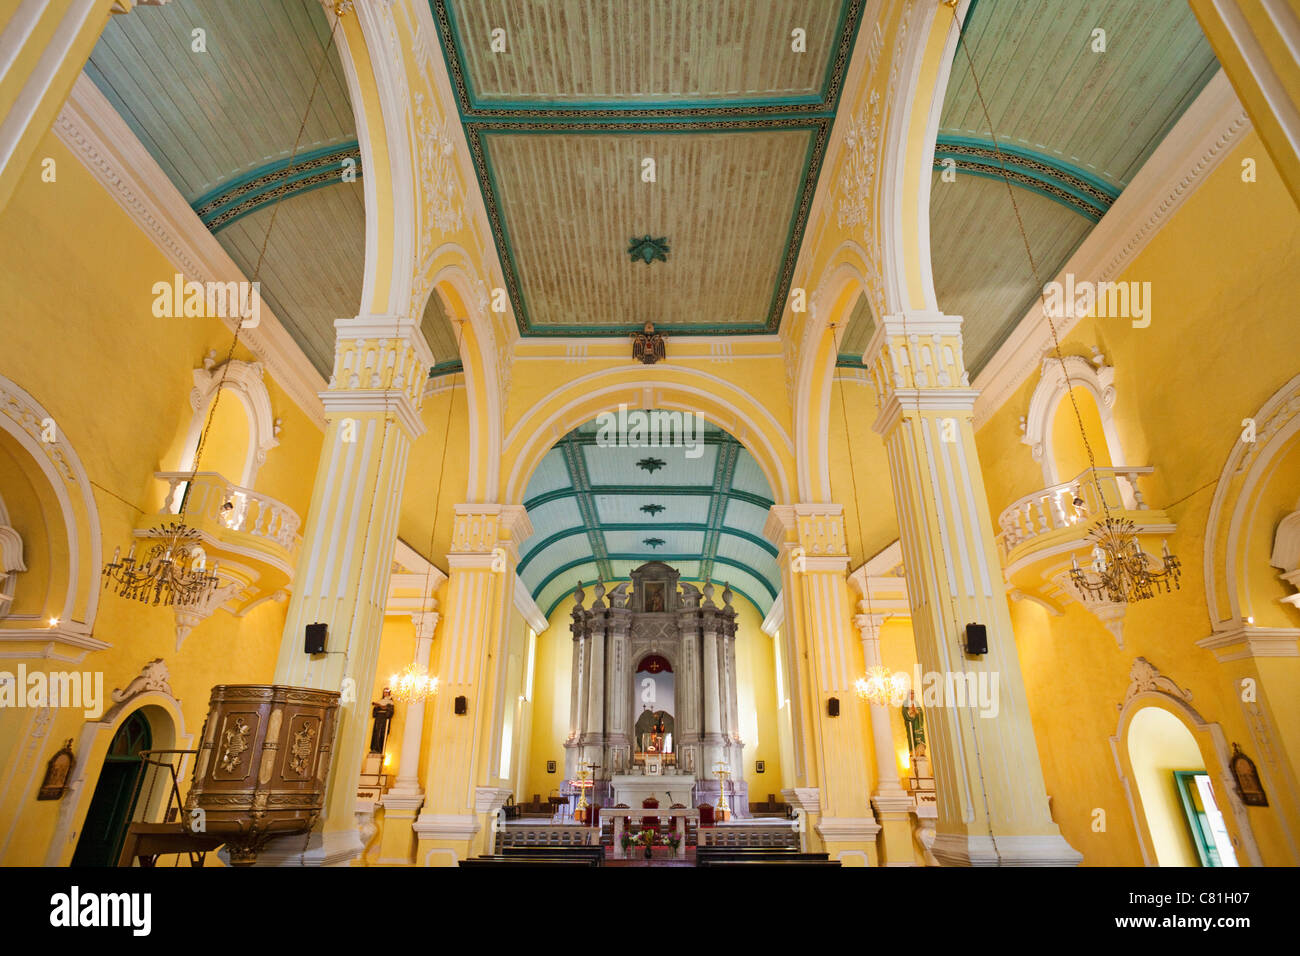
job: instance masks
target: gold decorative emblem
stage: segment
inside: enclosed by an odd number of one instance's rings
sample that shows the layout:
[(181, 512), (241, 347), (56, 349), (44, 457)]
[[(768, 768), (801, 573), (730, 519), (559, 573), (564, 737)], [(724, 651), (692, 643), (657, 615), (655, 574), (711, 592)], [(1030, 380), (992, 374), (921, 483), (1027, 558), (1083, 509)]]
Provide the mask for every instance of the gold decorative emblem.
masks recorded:
[(316, 729), (309, 723), (305, 721), (295, 736), (291, 747), (289, 765), (294, 772), (301, 775), (306, 774), (309, 759), (312, 753), (312, 740)]
[(249, 728), (243, 719), (237, 717), (233, 728), (226, 730), (223, 736), (224, 751), (220, 759), (220, 766), (223, 771), (232, 772), (238, 767), (241, 761), (241, 754), (248, 749), (248, 740)]

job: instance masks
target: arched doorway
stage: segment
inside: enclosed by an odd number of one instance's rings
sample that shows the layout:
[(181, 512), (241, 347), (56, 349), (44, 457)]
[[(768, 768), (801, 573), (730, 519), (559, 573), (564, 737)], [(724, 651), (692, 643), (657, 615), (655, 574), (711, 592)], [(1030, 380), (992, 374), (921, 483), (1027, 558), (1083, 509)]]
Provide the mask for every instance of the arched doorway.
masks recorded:
[(73, 866), (116, 866), (129, 821), (128, 815), (138, 778), (140, 752), (152, 747), (152, 733), (148, 720), (140, 709), (128, 716), (116, 732), (105, 757), (72, 862)]
[(1141, 805), (1158, 865), (1163, 866), (1237, 866), (1236, 854), (1197, 741), (1188, 727), (1171, 712), (1160, 707), (1150, 706), (1137, 710), (1129, 724), (1126, 742)]
[(636, 699), (633, 749), (648, 753), (675, 754), (675, 700), (676, 694), (675, 677), (671, 663), (662, 655), (652, 654), (641, 660), (634, 675)]

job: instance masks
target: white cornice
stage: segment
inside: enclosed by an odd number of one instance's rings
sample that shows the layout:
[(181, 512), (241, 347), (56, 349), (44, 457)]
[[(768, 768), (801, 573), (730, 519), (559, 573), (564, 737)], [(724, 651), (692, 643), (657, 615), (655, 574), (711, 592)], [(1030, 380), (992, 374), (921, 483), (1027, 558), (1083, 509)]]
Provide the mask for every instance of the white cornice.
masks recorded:
[(762, 631), (769, 637), (776, 637), (776, 633), (785, 623), (785, 591), (781, 591), (772, 603), (772, 608), (763, 619)]
[[(54, 125), (54, 132), (183, 275), (195, 281), (243, 281), (247, 279), (92, 81), (82, 72)], [(327, 383), (263, 301), (259, 326), (242, 331), (241, 340), (268, 369), (275, 381), (319, 428), (325, 427), (324, 408), (318, 396)]]
[[(1232, 149), (1252, 124), (1221, 69), (1202, 91), (1058, 275), (1073, 274), (1077, 280), (1111, 281), (1118, 277)], [(975, 427), (987, 421), (1038, 368), (1053, 339), (1039, 299), (974, 381), (980, 395), (975, 404)], [(1062, 340), (1079, 319), (1058, 320), (1057, 333)]]
[(548, 620), (534, 600), (523, 580), (516, 574), (513, 599), (516, 607), (534, 633), (540, 634), (548, 628)]

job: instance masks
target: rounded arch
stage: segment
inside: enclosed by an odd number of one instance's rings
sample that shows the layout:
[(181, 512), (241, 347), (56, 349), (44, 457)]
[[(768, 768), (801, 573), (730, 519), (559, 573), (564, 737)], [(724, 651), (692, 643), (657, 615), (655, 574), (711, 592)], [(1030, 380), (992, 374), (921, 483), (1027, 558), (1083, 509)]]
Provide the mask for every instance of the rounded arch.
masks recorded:
[[(0, 429), (12, 438), (26, 458), (18, 464), (33, 485), (49, 494), (61, 526), (59, 533), (67, 550), (60, 573), (47, 598), (45, 609), (37, 623), (44, 635), (55, 631), (86, 646), (103, 647), (89, 637), (98, 607), (102, 545), (99, 516), (88, 476), (76, 452), (47, 410), (17, 384), (0, 374)], [(54, 629), (45, 624), (50, 617), (60, 622)]]
[(636, 365), (605, 369), (569, 380), (523, 414), (508, 431), (503, 444), (501, 502), (520, 505), (529, 479), (550, 448), (571, 430), (622, 404), (631, 409), (659, 409), (698, 412), (736, 438), (752, 453), (778, 504), (791, 503), (794, 490), (794, 447), (787, 428), (758, 398), (715, 374), (680, 367)]
[(454, 243), (446, 243), (435, 252), (431, 294), (438, 295), (448, 317), (462, 323), (459, 348), (469, 406), (469, 460), (471, 464), (467, 495), (470, 503), (489, 503), (495, 501), (500, 479), (504, 387), (501, 378), (501, 367), (506, 358), (498, 354), (497, 339), (488, 310), (487, 284), (477, 277), (472, 260), (464, 248)]
[(838, 333), (829, 336), (825, 333), (833, 321), (839, 329), (847, 321), (859, 294), (867, 295), (867, 253), (857, 241), (846, 240), (833, 253), (826, 271), (812, 296), (807, 320), (804, 325), (794, 392), (794, 424), (799, 496), (801, 501), (818, 503), (830, 501), (829, 440), (829, 422), (831, 391), (836, 366)]
[[(69, 840), (70, 833), (81, 831), (108, 750), (116, 733), (131, 714), (140, 711), (148, 721), (152, 738), (151, 748), (157, 750), (189, 750), (193, 744), (193, 735), (186, 732), (184, 718), (179, 701), (170, 694), (170, 687), (164, 687), (125, 695), (97, 720), (85, 722), (74, 745), (77, 761), (63, 799), (44, 866), (68, 866), (76, 849)], [(182, 773), (187, 774), (192, 767), (182, 767)]]
[(1133, 720), (1143, 710), (1154, 707), (1165, 711), (1181, 722), (1195, 741), (1204, 767), (1211, 779), (1215, 800), (1222, 811), (1234, 848), (1253, 866), (1263, 865), (1245, 807), (1236, 791), (1229, 764), (1231, 753), (1220, 724), (1207, 722), (1187, 701), (1157, 690), (1144, 690), (1128, 697), (1121, 709), (1115, 735), (1110, 740), (1120, 778), (1130, 809), (1144, 862), (1147, 866), (1158, 865), (1151, 831), (1137, 786), (1136, 770), (1129, 751), (1130, 731)]
[(267, 453), (279, 444), (277, 434), (279, 420), (275, 418), (260, 362), (244, 362), (234, 358), (224, 365), (214, 365), (215, 352), (210, 350), (202, 368), (193, 370), (194, 386), (190, 394), (190, 404), (194, 412), (176, 470), (187, 471), (195, 467), (194, 456), (211, 407), (219, 391), (224, 390), (238, 399), (248, 418), (249, 430), (248, 445), (240, 474), (232, 477), (238, 485), (248, 488), (254, 487), (258, 470), (265, 462)]
[(1085, 389), (1095, 403), (1112, 465), (1119, 467), (1127, 464), (1113, 411), (1116, 395), (1114, 383), (1114, 368), (1104, 365), (1096, 365), (1084, 357), (1071, 355), (1060, 359), (1049, 357), (1043, 360), (1039, 381), (1032, 395), (1026, 417), (1022, 442), (1030, 446), (1032, 456), (1040, 463), (1046, 488), (1075, 476), (1059, 474), (1053, 442), (1053, 426), (1057, 412), (1072, 387)]
[(1215, 631), (1238, 627), (1247, 617), (1253, 617), (1248, 588), (1244, 579), (1250, 530), (1261, 496), (1267, 487), (1276, 462), (1294, 447), (1300, 428), (1300, 374), (1279, 388), (1255, 413), (1242, 420), (1242, 425), (1218, 479), (1207, 519), (1203, 565), (1208, 611)]

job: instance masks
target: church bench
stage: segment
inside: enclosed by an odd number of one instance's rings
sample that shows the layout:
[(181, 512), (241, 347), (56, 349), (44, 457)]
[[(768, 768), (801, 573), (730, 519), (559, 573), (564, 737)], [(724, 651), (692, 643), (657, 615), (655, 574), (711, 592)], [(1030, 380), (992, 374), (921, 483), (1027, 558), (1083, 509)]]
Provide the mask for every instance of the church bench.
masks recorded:
[(697, 860), (728, 859), (762, 859), (785, 860), (829, 860), (829, 855), (825, 852), (801, 853), (796, 849), (764, 848), (706, 847), (697, 847), (696, 856)]
[(459, 861), (459, 867), (592, 867), (600, 865), (594, 860), (556, 856), (484, 856), (464, 859)]
[(606, 857), (604, 847), (599, 845), (592, 846), (507, 846), (502, 848), (502, 856), (518, 858), (548, 858), (590, 861), (592, 865), (603, 865)]
[(740, 858), (731, 857), (697, 860), (697, 867), (744, 867), (749, 866), (754, 867), (781, 866), (798, 867), (840, 867), (841, 863), (837, 860), (806, 859), (758, 858)]

